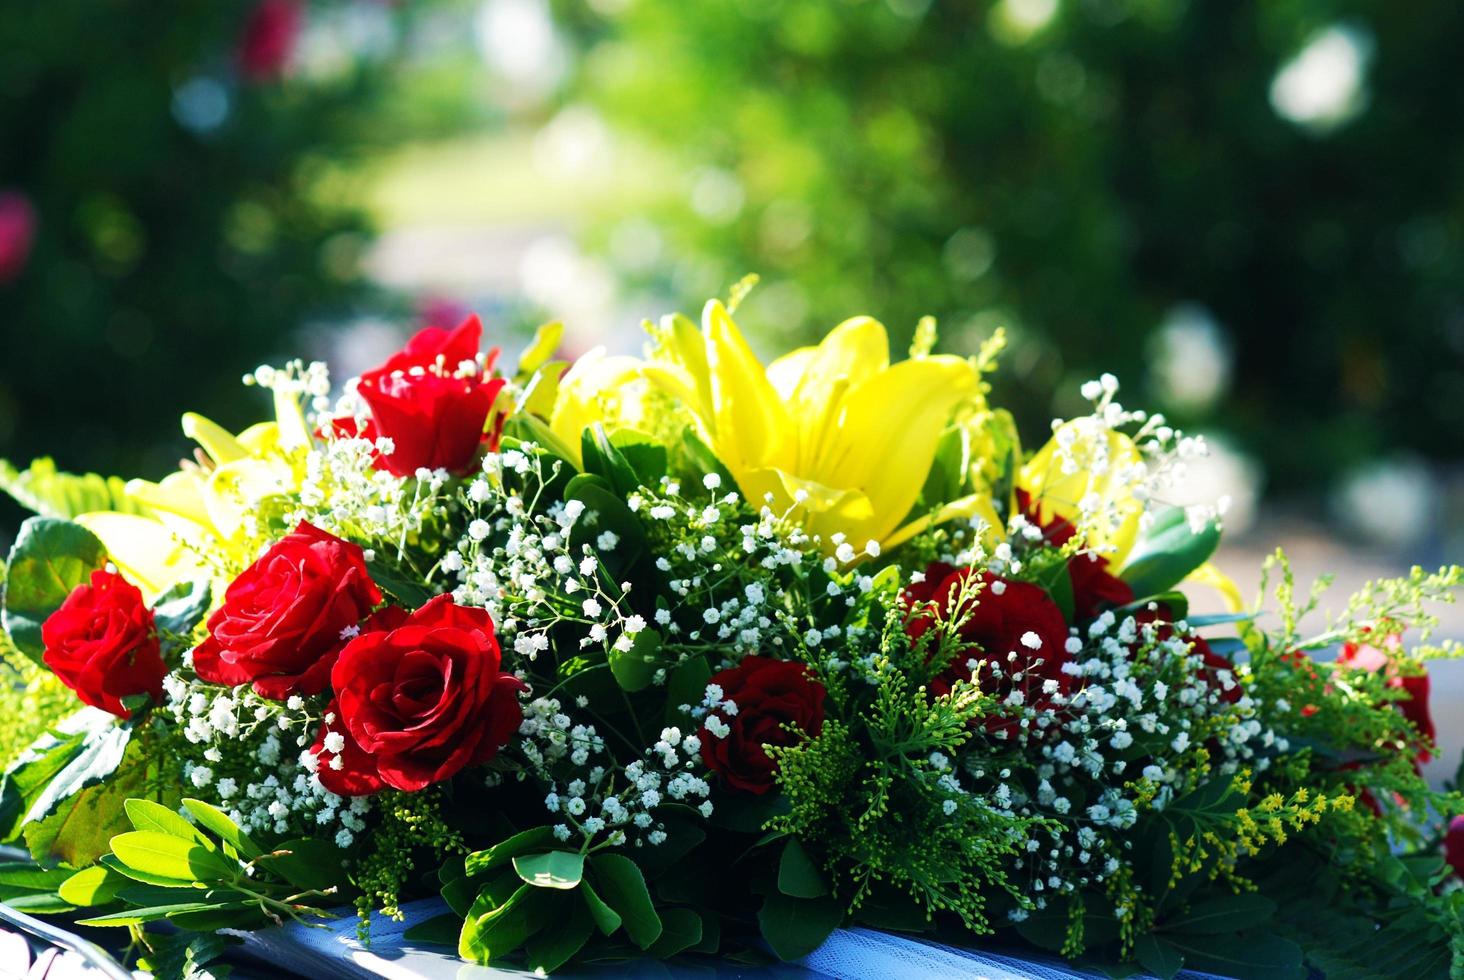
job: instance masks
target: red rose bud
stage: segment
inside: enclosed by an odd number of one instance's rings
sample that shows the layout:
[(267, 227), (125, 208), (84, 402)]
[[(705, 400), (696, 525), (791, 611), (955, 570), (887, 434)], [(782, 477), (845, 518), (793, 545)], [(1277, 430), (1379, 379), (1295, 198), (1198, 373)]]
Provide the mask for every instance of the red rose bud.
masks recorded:
[(209, 635), (194, 651), (194, 669), (201, 680), (228, 685), (251, 683), (260, 696), (282, 700), (293, 694), (315, 695), (325, 688), (339, 650), (383, 596), (369, 575), (361, 548), (303, 522), (242, 573), (227, 589), (222, 606), (208, 619)]
[(142, 694), (161, 699), (161, 682), (167, 672), (156, 633), (153, 613), (146, 606), (139, 590), (115, 573), (101, 570), (93, 571), (89, 584), (77, 586), (43, 624), (44, 663), (87, 704), (98, 707), (126, 719), (132, 713), (124, 706), (123, 699)]
[(501, 671), (501, 656), (491, 617), (485, 610), (456, 605), (448, 595), (439, 596), (386, 629), (363, 633), (344, 647), (331, 674), (336, 697), (313, 749), (321, 784), (343, 797), (366, 795), (390, 787), (410, 793), (445, 780), (464, 769), (490, 761), (519, 728), (523, 717), (517, 694), (527, 688), (511, 674)]
[[(486, 440), (490, 449), (496, 448), (496, 425), (492, 435), (485, 435), (486, 424), (505, 379), (488, 377), (498, 352), (490, 352), (482, 369), (475, 366), (482, 328), (477, 317), (470, 317), (451, 332), (432, 326), (418, 332), (405, 348), (380, 367), (361, 375), (358, 391), (370, 408), (375, 434), (392, 439), (393, 451), (383, 456), (378, 465), (399, 477), (413, 476), (420, 468), (465, 472), (473, 467), (479, 447)], [(470, 371), (459, 370), (466, 361), (474, 363)]]
[(282, 75), (293, 53), (300, 30), (303, 17), (302, 4), (297, 0), (262, 0), (254, 8), (246, 21), (237, 56), (240, 73), (248, 80), (257, 82), (268, 81)]
[(732, 789), (760, 795), (775, 787), (776, 762), (767, 753), (766, 746), (788, 746), (821, 732), (824, 718), (825, 689), (804, 665), (750, 654), (735, 667), (715, 674), (709, 683), (721, 686), (724, 701), (736, 706), (712, 711), (699, 734), (703, 762)]
[(1464, 877), (1464, 815), (1452, 817), (1445, 838), (1444, 845), (1446, 861), (1453, 870), (1456, 876)]
[[(947, 696), (956, 680), (975, 681), (983, 691), (1003, 702), (1012, 701), (1037, 709), (1051, 703), (1052, 696), (1068, 694), (1072, 679), (1061, 669), (1071, 658), (1066, 649), (1068, 629), (1061, 612), (1045, 591), (1031, 583), (1009, 580), (971, 568), (954, 570), (942, 563), (927, 568), (925, 581), (907, 588), (904, 599), (911, 610), (906, 632), (915, 640), (940, 624), (964, 618), (957, 632), (964, 646), (948, 667), (928, 685), (932, 696)], [(986, 724), (990, 730), (1011, 733), (1016, 729), (1012, 718), (994, 717)], [(973, 596), (973, 576), (985, 586)], [(1055, 682), (1055, 691), (1046, 691), (1048, 681)]]
[(26, 197), (16, 192), (0, 192), (0, 283), (10, 282), (19, 277), (27, 262), (34, 237), (36, 222), (34, 210)]

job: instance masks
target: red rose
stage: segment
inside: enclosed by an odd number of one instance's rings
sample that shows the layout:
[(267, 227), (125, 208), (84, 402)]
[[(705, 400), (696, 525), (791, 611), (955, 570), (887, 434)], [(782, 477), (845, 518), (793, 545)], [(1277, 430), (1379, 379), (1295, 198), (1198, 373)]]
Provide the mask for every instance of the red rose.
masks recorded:
[(1435, 744), (1437, 736), (1429, 705), (1430, 681), (1427, 673), (1407, 674), (1400, 672), (1397, 661), (1388, 653), (1401, 648), (1401, 636), (1393, 634), (1385, 637), (1379, 646), (1354, 643), (1345, 644), (1337, 662), (1339, 666), (1375, 673), (1382, 672), (1387, 678), (1386, 684), (1391, 688), (1404, 691), (1407, 697), (1393, 703), (1424, 738), (1417, 751), (1417, 761), (1421, 764), (1431, 760), (1430, 746)]
[[(818, 736), (823, 726), (825, 689), (804, 665), (750, 654), (733, 668), (719, 672), (709, 682), (721, 686), (724, 702), (731, 701), (736, 709), (723, 708), (711, 713), (699, 734), (703, 762), (733, 789), (760, 795), (774, 788), (776, 764), (764, 747), (796, 745), (805, 736)], [(708, 725), (723, 733), (719, 738)]]
[(246, 21), (237, 56), (240, 73), (247, 79), (258, 82), (273, 79), (282, 74), (293, 52), (301, 26), (302, 10), (299, 0), (262, 0), (254, 8)]
[(147, 608), (139, 590), (115, 573), (99, 570), (92, 572), (90, 584), (77, 586), (43, 624), (44, 663), (86, 703), (127, 719), (131, 713), (122, 702), (123, 698), (145, 693), (157, 700), (161, 697), (161, 681), (167, 673), (155, 629), (153, 612)]
[(388, 787), (411, 792), (448, 779), (463, 769), (490, 761), (523, 722), (517, 694), (527, 688), (515, 677), (501, 671), (501, 656), (491, 617), (485, 610), (456, 605), (449, 596), (442, 594), (388, 628), (360, 634), (342, 650), (331, 676), (337, 699), (327, 711), (335, 716), (321, 731), (314, 746), (320, 780), (327, 789), (344, 796), (366, 795)]
[(1464, 814), (1452, 818), (1446, 833), (1444, 845), (1446, 861), (1453, 870), (1456, 876), (1464, 877)]
[(228, 587), (223, 604), (208, 620), (210, 634), (194, 651), (194, 670), (202, 680), (234, 686), (252, 682), (255, 691), (266, 698), (283, 699), (293, 694), (315, 695), (325, 688), (340, 647), (383, 596), (368, 573), (361, 548), (302, 521), (295, 530), (276, 543)]
[(0, 195), (0, 284), (17, 279), (25, 267), (30, 252), (36, 225), (35, 212), (25, 195), (11, 191), (2, 191)]
[[(906, 633), (917, 639), (938, 624), (964, 618), (957, 632), (964, 646), (942, 673), (932, 680), (928, 688), (933, 696), (947, 695), (956, 680), (975, 680), (982, 690), (1002, 701), (1038, 708), (1051, 704), (1053, 695), (1067, 696), (1072, 678), (1061, 669), (1071, 658), (1065, 649), (1069, 630), (1060, 610), (1043, 589), (1030, 583), (1005, 579), (970, 568), (955, 570), (942, 563), (927, 568), (925, 581), (909, 587), (904, 595), (911, 611)], [(986, 727), (1009, 734), (1016, 728), (1012, 718), (992, 717)], [(973, 578), (985, 585), (973, 598), (969, 595), (975, 585)], [(1055, 691), (1045, 691), (1048, 680), (1056, 683)]]
[[(432, 326), (418, 332), (403, 351), (391, 357), (384, 365), (361, 375), (358, 391), (371, 410), (374, 434), (392, 439), (394, 450), (379, 461), (379, 466), (400, 477), (413, 476), (419, 468), (444, 469), (461, 474), (472, 467), (480, 444), (485, 441), (485, 426), (505, 379), (488, 377), (498, 351), (490, 352), (485, 366), (461, 373), (460, 364), (476, 361), (482, 326), (475, 315), (450, 332)], [(497, 429), (488, 438), (489, 448), (496, 446)]]
[[(1078, 623), (1090, 621), (1106, 609), (1125, 605), (1134, 601), (1136, 597), (1128, 584), (1110, 572), (1107, 558), (1090, 552), (1076, 555), (1069, 561), (1068, 570), (1072, 587), (1074, 619)], [(1032, 523), (1042, 529), (1044, 541), (1055, 547), (1061, 547), (1077, 532), (1070, 522), (1054, 514), (1047, 520), (1043, 520), (1040, 506), (1033, 501), (1027, 491), (1018, 489), (1016, 495), (1018, 509)]]

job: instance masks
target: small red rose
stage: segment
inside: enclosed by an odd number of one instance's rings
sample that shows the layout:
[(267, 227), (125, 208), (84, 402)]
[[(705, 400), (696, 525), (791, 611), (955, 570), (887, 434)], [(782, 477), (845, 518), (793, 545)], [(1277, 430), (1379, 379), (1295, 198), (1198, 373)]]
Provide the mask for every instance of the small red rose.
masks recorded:
[(43, 624), (44, 663), (86, 703), (127, 719), (131, 714), (122, 699), (145, 693), (158, 701), (167, 669), (162, 657), (152, 611), (147, 608), (139, 590), (115, 573), (99, 570), (92, 572), (90, 583), (77, 586)]
[(825, 689), (804, 665), (750, 654), (735, 667), (716, 673), (709, 682), (722, 688), (723, 701), (736, 705), (711, 712), (699, 734), (703, 762), (732, 789), (759, 795), (766, 793), (775, 786), (776, 765), (764, 746), (788, 746), (821, 732), (824, 718)]
[(449, 595), (437, 596), (409, 616), (398, 613), (384, 628), (361, 633), (342, 650), (330, 677), (336, 696), (314, 747), (320, 781), (329, 790), (343, 796), (364, 796), (387, 787), (412, 792), (448, 779), (461, 770), (490, 761), (519, 728), (523, 717), (518, 695), (526, 686), (511, 674), (502, 671), (501, 656), (490, 614), (481, 609), (456, 605)]
[(460, 474), (472, 468), (480, 446), (486, 441), (490, 450), (497, 445), (497, 425), (490, 431), (486, 425), (505, 380), (489, 377), (498, 350), (491, 351), (481, 369), (476, 363), (481, 335), (481, 322), (472, 315), (451, 332), (432, 326), (419, 331), (404, 349), (381, 366), (362, 375), (357, 390), (371, 410), (373, 435), (392, 440), (392, 452), (381, 457), (377, 465), (398, 476), (411, 477), (420, 469), (443, 469)]
[(281, 700), (293, 694), (315, 695), (326, 688), (335, 659), (341, 647), (383, 597), (367, 571), (362, 548), (304, 522), (274, 545), (227, 588), (222, 606), (208, 619), (209, 635), (194, 651), (194, 671), (205, 681), (230, 685), (251, 683), (260, 696)]
[[(1061, 668), (1072, 659), (1065, 649), (1069, 630), (1061, 612), (1045, 591), (1030, 583), (1006, 579), (972, 568), (954, 569), (938, 562), (927, 569), (925, 580), (906, 589), (905, 596), (910, 612), (906, 633), (917, 639), (941, 623), (963, 620), (957, 631), (963, 647), (944, 671), (929, 683), (930, 694), (938, 697), (948, 694), (956, 680), (975, 681), (982, 690), (1003, 702), (1039, 708), (1052, 704), (1054, 695), (1067, 696), (1072, 680)], [(1010, 734), (1016, 728), (1013, 718), (995, 716), (987, 721), (988, 730)]]

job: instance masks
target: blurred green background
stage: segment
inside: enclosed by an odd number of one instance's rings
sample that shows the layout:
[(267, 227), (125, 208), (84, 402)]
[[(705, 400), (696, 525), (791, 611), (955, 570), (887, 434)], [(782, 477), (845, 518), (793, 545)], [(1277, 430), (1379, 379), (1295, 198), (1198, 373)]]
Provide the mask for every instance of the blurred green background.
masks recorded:
[(53, 454), (64, 469), (155, 476), (186, 450), (176, 419), (187, 408), (239, 428), (264, 408), (237, 378), (260, 361), (320, 356), (348, 375), (379, 360), (414, 326), (476, 308), (508, 351), (538, 318), (564, 317), (571, 355), (597, 344), (635, 350), (639, 317), (698, 306), (750, 271), (763, 276), (740, 317), (764, 354), (811, 340), (849, 314), (874, 313), (902, 346), (922, 313), (939, 316), (945, 348), (967, 352), (999, 325), (1013, 338), (997, 387), (1035, 443), (1053, 415), (1075, 410), (1078, 383), (1107, 369), (1125, 381), (1125, 396), (1210, 437), (1217, 451), (1181, 494), (1233, 496), (1238, 531), (1263, 514), (1288, 513), (1383, 554), (1433, 561), (1459, 557), (1464, 489), (1464, 89), (1455, 66), (1464, 43), (1464, 6), (1445, 0), (981, 0), (218, 0), (0, 0), (0, 458)]

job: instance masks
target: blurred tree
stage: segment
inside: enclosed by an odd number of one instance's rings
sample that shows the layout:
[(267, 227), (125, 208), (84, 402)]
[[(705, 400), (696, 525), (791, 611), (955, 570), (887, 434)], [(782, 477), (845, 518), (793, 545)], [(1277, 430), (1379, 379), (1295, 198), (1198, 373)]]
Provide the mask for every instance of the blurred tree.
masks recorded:
[(145, 0), (0, 0), (0, 380), (0, 454), (24, 465), (33, 455), (52, 454), (63, 467), (129, 475), (156, 472), (182, 449), (177, 416), (185, 409), (201, 411), (233, 429), (253, 420), (260, 407), (238, 384), (241, 373), (263, 360), (293, 353), (287, 336), (306, 321), (347, 317), (368, 295), (356, 263), (369, 229), (340, 176), (342, 164), (401, 132), (379, 126), (373, 114), (392, 93), (408, 21), (430, 3), (397, 6), (386, 0), (268, 0), (192, 3)]
[(1000, 384), (1030, 425), (1074, 407), (1076, 380), (1110, 369), (1132, 385), (1125, 401), (1161, 403), (1179, 423), (1229, 430), (1267, 463), (1274, 486), (1311, 487), (1340, 467), (1382, 450), (1408, 446), (1439, 459), (1464, 454), (1464, 92), (1455, 81), (1464, 31), (1464, 5), (1438, 0), (1381, 5), (1353, 0), (845, 0), (556, 1), (560, 22), (586, 46), (575, 97), (591, 102), (613, 122), (670, 152), (688, 178), (662, 212), (607, 223), (596, 237), (611, 259), (691, 306), (751, 270), (764, 275), (746, 310), (748, 325), (805, 341), (847, 315), (868, 310), (908, 337), (920, 313), (938, 314), (948, 346), (972, 349), (976, 335), (1006, 323), (1016, 339)]

